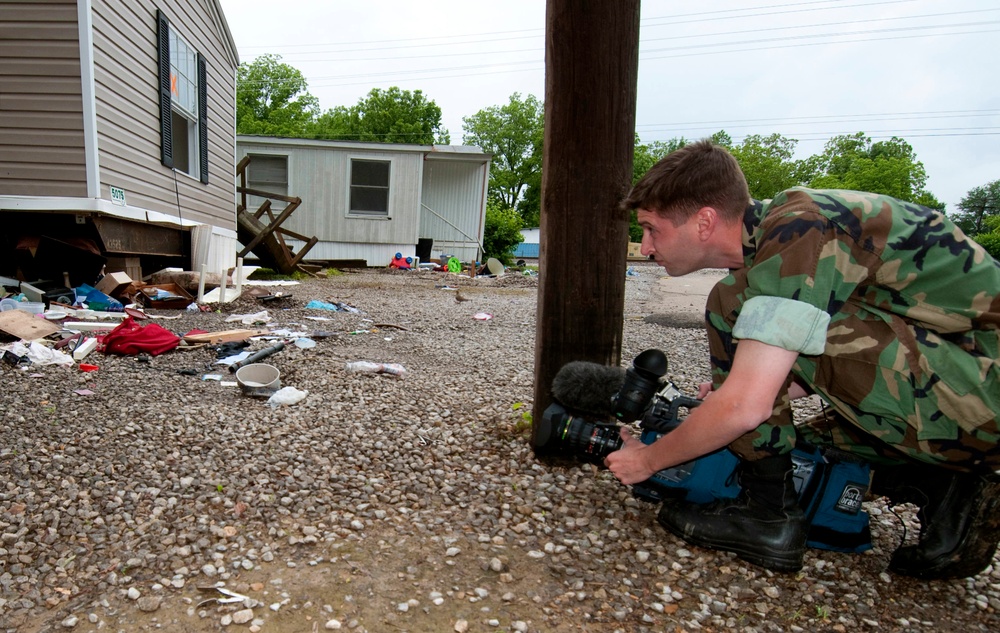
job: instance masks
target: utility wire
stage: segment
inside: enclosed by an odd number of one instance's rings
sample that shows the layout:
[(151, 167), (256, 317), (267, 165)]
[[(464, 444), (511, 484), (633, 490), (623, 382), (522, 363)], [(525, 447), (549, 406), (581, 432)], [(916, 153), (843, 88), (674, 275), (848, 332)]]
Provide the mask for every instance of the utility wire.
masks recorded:
[[(416, 55), (369, 57), (327, 57), (325, 52), (310, 52), (298, 54), (304, 56), (295, 58), (300, 62), (331, 62), (348, 63), (378, 61), (389, 61), (456, 57), (510, 55), (522, 53), (544, 54), (544, 46), (530, 48), (493, 50), (484, 50)], [(847, 21), (783, 26), (697, 34), (675, 35), (656, 38), (640, 38), (640, 47), (643, 42), (674, 41), (696, 39), (702, 40), (710, 38), (783, 31), (853, 25), (857, 24), (856, 20)], [(796, 38), (811, 37), (831, 37), (901, 30), (915, 30), (973, 26), (998, 23), (994, 21), (972, 23), (902, 27), (895, 29), (889, 29), (791, 36)], [(960, 15), (990, 12), (997, 13), (1000, 8), (994, 8), (921, 15), (867, 19), (866, 23), (887, 22), (896, 22), (903, 20), (949, 17)], [(686, 47), (673, 47), (657, 49), (640, 49), (640, 56), (645, 53), (682, 49)], [(706, 44), (698, 46), (714, 46), (745, 43), (746, 42), (728, 42), (723, 44), (718, 43)], [(358, 51), (332, 51), (336, 53), (349, 53)], [(382, 50), (412, 47), (388, 47)], [(303, 57), (314, 54), (323, 56), (317, 57)], [(776, 41), (758, 39), (757, 42)]]
[[(344, 49), (336, 52), (357, 51), (360, 46), (374, 46), (378, 50), (440, 46), (534, 38), (544, 35), (545, 29), (539, 28), (452, 35), (399, 39), (367, 40), (330, 43), (306, 43), (255, 45), (239, 47), (243, 50), (255, 50), (259, 49), (274, 50), (331, 46)], [(887, 0), (880, 2), (866, 2), (846, 5), (840, 0), (818, 0), (810, 2), (803, 2), (700, 12), (675, 14), (640, 19), (640, 24), (654, 27), (667, 25), (759, 17), (768, 17), (773, 15), (854, 8), (869, 8), (881, 5), (911, 3), (917, 0)], [(475, 38), (471, 42), (408, 44), (386, 47), (386, 43), (397, 44), (404, 42), (424, 42), (432, 40), (457, 39), (460, 38)], [(481, 39), (486, 36), (524, 34), (520, 36), (491, 39)], [(784, 9), (780, 11), (757, 13), (749, 12), (769, 9)], [(668, 20), (667, 24), (651, 24), (657, 20)], [(691, 20), (678, 21), (678, 18), (695, 18)], [(794, 7), (809, 7), (795, 10), (787, 10)], [(831, 5), (824, 7), (814, 7), (823, 4)]]
[[(998, 28), (972, 30), (949, 33), (925, 33), (910, 35), (892, 35), (884, 37), (874, 37), (858, 38), (836, 42), (801, 42), (758, 46), (774, 42), (786, 42), (790, 39), (803, 40), (808, 39), (842, 37), (906, 31), (959, 27), (964, 28), (1000, 24), (1000, 20), (983, 22), (868, 30), (837, 34), (815, 34), (734, 42), (722, 42), (655, 49), (639, 54), (640, 62), (661, 59), (788, 48), (822, 45), (834, 46), (843, 44), (929, 37), (937, 37), (998, 32)], [(453, 78), (497, 73), (541, 70), (545, 67), (541, 60), (527, 60), (419, 69), (401, 71), (397, 69), (380, 73), (362, 73), (314, 77), (313, 85), (325, 87), (363, 84), (373, 82), (335, 83), (325, 83), (329, 81), (365, 77), (370, 79), (374, 77), (398, 77), (400, 72), (406, 72), (405, 80)], [(243, 80), (238, 85), (270, 85), (275, 82), (250, 81)], [(677, 52), (669, 55), (648, 55), (654, 53), (673, 51), (685, 51), (699, 49), (690, 53)], [(432, 73), (450, 73), (441, 77), (427, 77)], [(713, 47), (727, 47), (728, 50), (705, 50)], [(750, 45), (743, 48), (728, 49), (729, 46)], [(457, 71), (477, 71), (463, 74), (451, 74)], [(506, 70), (487, 70), (506, 67)]]

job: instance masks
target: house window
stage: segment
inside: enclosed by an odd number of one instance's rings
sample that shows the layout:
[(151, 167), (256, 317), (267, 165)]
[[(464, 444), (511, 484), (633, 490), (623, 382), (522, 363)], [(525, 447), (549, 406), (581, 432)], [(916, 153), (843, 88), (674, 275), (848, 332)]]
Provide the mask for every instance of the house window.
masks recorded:
[(198, 53), (176, 31), (162, 12), (158, 12), (158, 42), (161, 142), (161, 162), (166, 166), (199, 178), (204, 184), (208, 182), (207, 115), (206, 64), (204, 57)]
[[(247, 169), (247, 188), (250, 189), (272, 194), (288, 195), (288, 157), (281, 155), (260, 155), (252, 154)], [(249, 195), (247, 203), (250, 210), (256, 210), (264, 202), (265, 198), (253, 195)]]
[(389, 217), (389, 189), (391, 161), (383, 160), (351, 159), (351, 177), (349, 215), (372, 217)]

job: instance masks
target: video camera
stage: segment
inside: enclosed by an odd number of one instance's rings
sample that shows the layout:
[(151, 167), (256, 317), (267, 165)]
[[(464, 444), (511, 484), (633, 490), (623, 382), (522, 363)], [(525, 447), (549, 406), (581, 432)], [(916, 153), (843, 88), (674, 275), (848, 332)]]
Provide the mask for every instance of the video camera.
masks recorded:
[[(533, 427), (532, 445), (537, 455), (571, 458), (602, 466), (606, 456), (622, 447), (619, 424), (630, 424), (638, 420), (641, 431), (640, 440), (647, 445), (675, 429), (682, 421), (681, 412), (699, 406), (702, 400), (684, 395), (672, 382), (663, 379), (667, 371), (667, 357), (661, 350), (649, 349), (639, 354), (621, 378), (621, 387), (603, 404), (591, 395), (580, 395), (586, 391), (601, 399), (616, 380), (616, 371), (586, 363), (569, 364), (560, 371), (553, 388), (557, 402), (550, 405)], [(733, 476), (738, 460), (729, 450), (723, 449), (693, 461), (659, 471), (646, 481), (633, 486), (633, 495), (651, 503), (680, 495), (699, 503), (722, 497), (733, 497), (740, 491)], [(594, 415), (610, 417), (617, 421), (593, 420)], [(571, 398), (585, 402), (559, 402)]]
[[(671, 381), (663, 379), (667, 372), (667, 357), (661, 350), (651, 349), (639, 354), (626, 371), (590, 363), (568, 363), (557, 375), (552, 390), (555, 400), (533, 424), (531, 444), (537, 456), (575, 459), (603, 467), (606, 456), (622, 447), (621, 424), (631, 424), (638, 420), (641, 431), (640, 440), (647, 445), (670, 433), (682, 422), (681, 411), (696, 408), (703, 401), (684, 395)], [(860, 552), (871, 548), (868, 514), (862, 510), (862, 500), (867, 493), (870, 473), (869, 465), (830, 449), (823, 449), (800, 442), (792, 454), (794, 486), (800, 503), (810, 522), (808, 546), (837, 551)], [(726, 447), (692, 461), (661, 470), (632, 488), (633, 495), (640, 500), (657, 503), (669, 498), (701, 503), (738, 496), (741, 489), (738, 479), (739, 458)]]

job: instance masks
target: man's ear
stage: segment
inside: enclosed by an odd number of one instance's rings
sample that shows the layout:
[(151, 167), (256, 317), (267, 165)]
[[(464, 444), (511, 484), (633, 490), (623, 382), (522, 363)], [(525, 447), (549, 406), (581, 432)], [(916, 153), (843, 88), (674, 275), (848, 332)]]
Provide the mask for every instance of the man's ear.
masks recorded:
[(705, 241), (709, 239), (718, 228), (721, 220), (717, 211), (712, 207), (702, 207), (696, 212), (695, 217), (697, 232), (699, 239)]

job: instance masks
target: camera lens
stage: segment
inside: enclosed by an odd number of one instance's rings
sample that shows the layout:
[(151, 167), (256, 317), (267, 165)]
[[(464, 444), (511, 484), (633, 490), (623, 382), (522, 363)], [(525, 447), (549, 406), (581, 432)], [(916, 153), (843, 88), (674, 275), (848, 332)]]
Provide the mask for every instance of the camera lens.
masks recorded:
[(601, 465), (607, 455), (621, 448), (622, 442), (619, 433), (619, 425), (612, 423), (595, 423), (580, 417), (571, 416), (562, 406), (555, 403), (547, 408), (539, 420), (535, 420), (532, 429), (532, 445), (536, 455), (571, 458)]
[(623, 443), (621, 439), (618, 425), (605, 423), (593, 423), (571, 417), (566, 423), (565, 436), (568, 446), (572, 448), (574, 454), (581, 456), (585, 460), (600, 464), (607, 455), (621, 448)]

